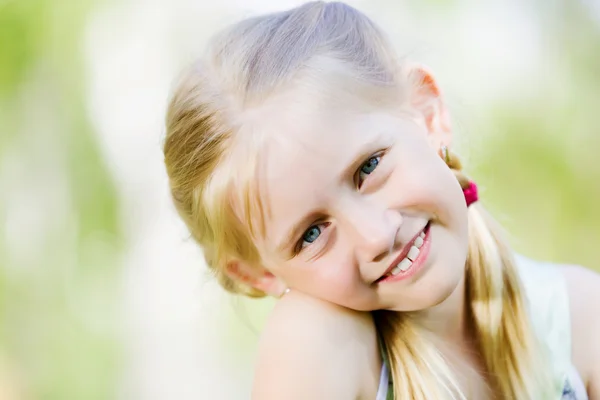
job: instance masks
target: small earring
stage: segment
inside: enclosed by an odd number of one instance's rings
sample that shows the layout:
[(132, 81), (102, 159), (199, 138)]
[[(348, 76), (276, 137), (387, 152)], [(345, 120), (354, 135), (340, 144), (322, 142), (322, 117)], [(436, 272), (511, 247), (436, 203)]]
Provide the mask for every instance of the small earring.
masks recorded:
[(290, 292), (290, 289), (288, 288), (286, 288), (280, 296), (279, 298), (281, 298)]
[(446, 145), (441, 145), (440, 150), (440, 151), (442, 158), (446, 164), (449, 164), (450, 162), (450, 158), (448, 148)]

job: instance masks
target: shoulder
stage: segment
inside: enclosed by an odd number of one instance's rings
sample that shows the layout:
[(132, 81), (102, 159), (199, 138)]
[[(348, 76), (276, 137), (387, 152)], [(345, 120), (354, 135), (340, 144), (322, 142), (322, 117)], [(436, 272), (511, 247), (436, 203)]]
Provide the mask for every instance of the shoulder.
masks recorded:
[(571, 339), (572, 335), (570, 322), (569, 296), (565, 280), (559, 265), (552, 263), (529, 259), (520, 255), (515, 255), (516, 266), (524, 289), (524, 296), (530, 316), (536, 335), (549, 351), (549, 361), (552, 365), (557, 380), (563, 380), (565, 375), (572, 363)]
[(252, 395), (254, 400), (323, 398), (346, 400), (361, 398), (365, 395), (375, 399), (381, 365), (375, 327), (370, 313), (357, 312), (295, 292), (291, 292), (278, 302), (266, 325), (261, 337)]
[(569, 362), (570, 358), (570, 326), (568, 322), (570, 317), (569, 298), (567, 286), (559, 265), (530, 259), (516, 254), (515, 258), (517, 270), (524, 289), (524, 296), (528, 306), (530, 317), (538, 334), (550, 347), (554, 354), (555, 361), (560, 363)]
[[(567, 265), (561, 268), (567, 284), (571, 317), (571, 323), (573, 355), (573, 361), (577, 370), (581, 373), (584, 380), (590, 387), (592, 378), (600, 379), (600, 333), (600, 274), (584, 267)], [(599, 387), (600, 382), (594, 382)], [(597, 386), (596, 390), (600, 390)]]
[(564, 376), (565, 369), (574, 366), (581, 376), (587, 387), (589, 392), (600, 398), (600, 327), (600, 274), (581, 266), (556, 264), (532, 260), (516, 255), (517, 265), (525, 290), (530, 309), (532, 320), (540, 337), (549, 346), (557, 372)]

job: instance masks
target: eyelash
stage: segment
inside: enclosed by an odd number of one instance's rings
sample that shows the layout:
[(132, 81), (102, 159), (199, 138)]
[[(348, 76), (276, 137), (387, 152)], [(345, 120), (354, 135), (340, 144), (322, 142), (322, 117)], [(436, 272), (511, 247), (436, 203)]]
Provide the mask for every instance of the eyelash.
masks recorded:
[[(316, 224), (311, 225), (302, 235), (302, 236), (295, 247), (294, 252), (296, 254), (300, 253), (304, 249), (319, 239), (323, 233), (323, 229), (318, 227), (323, 226), (323, 228), (327, 227), (330, 224), (321, 222)], [(362, 168), (373, 159), (377, 159), (377, 163), (372, 171), (367, 175), (370, 175), (376, 170), (380, 163), (383, 156), (384, 152), (379, 152), (369, 157), (365, 162), (361, 164), (354, 176), (354, 182), (358, 189), (361, 188), (365, 178), (363, 178), (363, 182), (359, 181)], [(311, 242), (304, 246), (305, 238), (308, 232), (315, 228), (319, 228), (319, 235)]]
[(377, 164), (376, 164), (374, 169), (367, 175), (370, 175), (376, 170), (380, 163), (383, 156), (383, 152), (380, 152), (375, 154), (370, 157), (362, 164), (361, 165), (355, 175), (355, 179), (354, 179), (356, 186), (360, 189), (362, 186), (362, 184), (366, 178), (363, 178), (363, 181), (359, 181), (362, 168), (373, 159), (377, 159)]
[[(328, 222), (321, 222), (316, 224), (311, 225), (303, 234), (298, 243), (295, 249), (295, 254), (297, 254), (320, 238), (325, 228), (331, 224)], [(308, 232), (315, 228), (319, 230), (319, 235), (312, 241), (314, 242), (309, 242), (305, 245), (306, 240), (304, 239)]]

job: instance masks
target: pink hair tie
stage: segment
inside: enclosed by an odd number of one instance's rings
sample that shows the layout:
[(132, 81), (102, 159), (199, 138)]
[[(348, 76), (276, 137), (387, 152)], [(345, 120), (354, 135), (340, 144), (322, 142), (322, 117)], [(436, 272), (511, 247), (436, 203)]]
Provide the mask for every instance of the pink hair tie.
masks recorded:
[(476, 184), (472, 181), (470, 181), (468, 186), (467, 187), (463, 189), (463, 191), (465, 198), (467, 207), (468, 207), (479, 199), (478, 194), (478, 189)]

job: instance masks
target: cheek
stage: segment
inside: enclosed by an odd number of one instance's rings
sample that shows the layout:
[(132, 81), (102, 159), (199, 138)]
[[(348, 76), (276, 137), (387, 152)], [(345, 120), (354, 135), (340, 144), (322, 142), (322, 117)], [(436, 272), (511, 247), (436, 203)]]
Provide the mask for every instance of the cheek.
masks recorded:
[(466, 228), (467, 209), (464, 200), (464, 196), (459, 184), (451, 170), (447, 166), (427, 144), (418, 142), (410, 144), (396, 154), (397, 164), (388, 181), (384, 193), (387, 202), (394, 207), (411, 209), (421, 211), (435, 217), (441, 223), (461, 234)]
[(347, 300), (352, 293), (356, 293), (357, 285), (361, 284), (358, 275), (358, 269), (347, 257), (343, 256), (337, 252), (333, 252), (323, 257), (308, 264), (304, 262), (298, 262), (299, 265), (290, 265), (289, 271), (284, 278), (291, 285), (296, 287), (306, 293), (316, 297), (340, 304)]
[(439, 207), (441, 203), (452, 203), (461, 199), (462, 192), (458, 183), (451, 170), (427, 147), (418, 151), (408, 152), (399, 155), (397, 165), (390, 177), (390, 186), (395, 193), (402, 195), (408, 203), (419, 204), (424, 206)]

